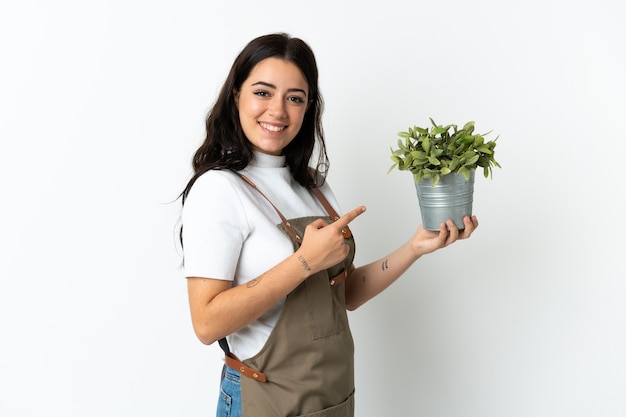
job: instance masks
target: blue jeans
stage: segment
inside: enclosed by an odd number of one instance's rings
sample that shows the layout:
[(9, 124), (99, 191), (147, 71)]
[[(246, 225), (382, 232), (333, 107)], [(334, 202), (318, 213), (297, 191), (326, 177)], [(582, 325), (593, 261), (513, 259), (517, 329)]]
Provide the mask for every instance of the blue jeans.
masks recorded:
[(242, 417), (241, 400), (241, 395), (240, 374), (227, 366), (224, 366), (223, 377), (221, 382), (220, 393), (217, 408), (217, 417)]

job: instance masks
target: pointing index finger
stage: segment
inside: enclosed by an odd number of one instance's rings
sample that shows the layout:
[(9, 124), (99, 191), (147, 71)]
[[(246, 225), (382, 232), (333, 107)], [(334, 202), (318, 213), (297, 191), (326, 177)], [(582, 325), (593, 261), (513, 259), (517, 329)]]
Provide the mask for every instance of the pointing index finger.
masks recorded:
[(360, 206), (346, 213), (341, 217), (334, 222), (335, 226), (342, 228), (346, 228), (350, 222), (351, 222), (364, 212), (366, 210), (365, 206)]

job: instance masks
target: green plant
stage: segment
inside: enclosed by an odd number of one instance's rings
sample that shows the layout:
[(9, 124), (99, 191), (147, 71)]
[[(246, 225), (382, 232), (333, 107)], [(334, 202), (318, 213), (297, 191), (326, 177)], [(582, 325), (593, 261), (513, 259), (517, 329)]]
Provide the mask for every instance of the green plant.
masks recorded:
[(453, 172), (464, 175), (469, 180), (470, 171), (482, 166), (485, 178), (491, 177), (493, 173), (493, 167), (501, 167), (494, 157), (496, 142), (499, 136), (493, 140), (485, 141), (485, 136), (491, 133), (480, 134), (474, 133), (474, 121), (467, 122), (460, 130), (456, 124), (450, 124), (445, 126), (437, 125), (433, 119), (429, 118), (432, 125), (431, 129), (415, 126), (403, 132), (398, 132), (398, 149), (391, 149), (393, 165), (389, 168), (388, 173), (395, 169), (411, 171), (416, 182), (426, 179), (432, 179), (432, 186), (436, 185), (442, 176)]

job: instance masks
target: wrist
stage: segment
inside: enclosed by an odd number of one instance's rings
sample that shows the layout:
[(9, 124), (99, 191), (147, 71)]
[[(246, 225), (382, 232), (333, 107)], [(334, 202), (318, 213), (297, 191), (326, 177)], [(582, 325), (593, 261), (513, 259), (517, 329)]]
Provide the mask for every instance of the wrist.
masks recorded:
[(411, 262), (414, 262), (427, 253), (424, 249), (424, 248), (420, 240), (416, 239), (411, 239), (407, 244), (409, 256), (411, 260)]
[(304, 256), (300, 254), (301, 255), (297, 255), (296, 258), (299, 262), (306, 273), (311, 273), (312, 270), (308, 262)]
[(292, 256), (296, 275), (302, 279), (300, 280), (305, 280), (316, 272), (313, 267), (312, 263), (309, 257), (305, 254), (300, 251), (296, 251)]

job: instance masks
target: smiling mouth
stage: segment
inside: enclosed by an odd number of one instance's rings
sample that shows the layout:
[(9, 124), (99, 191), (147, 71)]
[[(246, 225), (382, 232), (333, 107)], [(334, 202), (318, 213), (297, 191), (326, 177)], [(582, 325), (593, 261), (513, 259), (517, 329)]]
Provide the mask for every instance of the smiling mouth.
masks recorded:
[(259, 124), (262, 128), (272, 132), (279, 132), (285, 129), (287, 127), (285, 126), (275, 126), (264, 123), (259, 123)]

